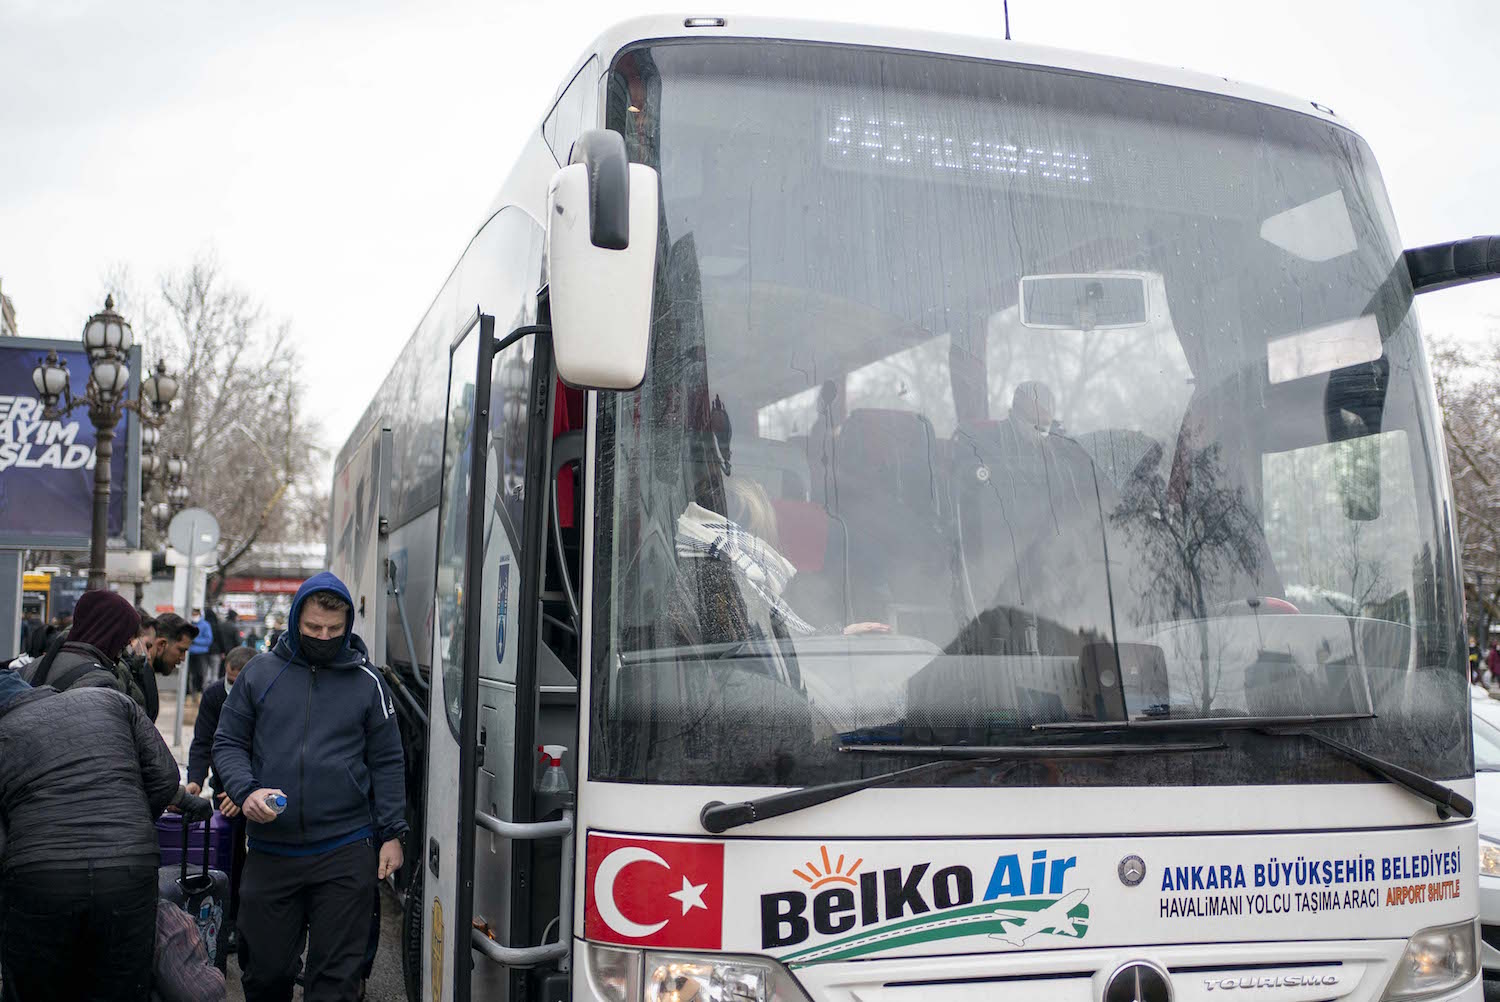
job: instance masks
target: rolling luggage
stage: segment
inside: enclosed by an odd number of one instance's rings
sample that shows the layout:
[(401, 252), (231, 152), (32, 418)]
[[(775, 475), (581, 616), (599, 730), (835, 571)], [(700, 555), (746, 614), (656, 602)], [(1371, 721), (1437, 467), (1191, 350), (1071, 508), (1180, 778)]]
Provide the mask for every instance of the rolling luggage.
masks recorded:
[[(230, 872), (232, 868), (233, 822), (215, 810), (209, 823), (210, 831), (208, 862), (210, 868)], [(182, 854), (181, 815), (168, 812), (161, 815), (156, 822), (159, 849), (161, 854), (161, 867), (175, 867), (179, 862)], [(200, 868), (203, 862), (203, 851), (200, 845), (190, 844), (187, 850), (187, 859), (190, 868)]]
[(188, 844), (191, 825), (185, 818), (180, 820), (181, 852), (176, 866), (161, 866), (158, 876), (158, 890), (160, 898), (182, 909), (195, 923), (211, 962), (223, 972), (227, 967), (227, 956), (229, 880), (226, 872), (209, 867), (211, 824), (203, 824), (203, 845), (200, 872), (188, 874), (189, 855)]

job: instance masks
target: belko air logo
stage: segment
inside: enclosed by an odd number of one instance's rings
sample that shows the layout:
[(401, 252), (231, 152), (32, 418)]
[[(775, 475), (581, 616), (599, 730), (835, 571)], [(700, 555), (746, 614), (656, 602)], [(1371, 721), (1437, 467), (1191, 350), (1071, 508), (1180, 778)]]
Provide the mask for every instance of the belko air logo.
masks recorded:
[(587, 843), (584, 932), (587, 939), (609, 943), (718, 950), (721, 946), (724, 851), (723, 843), (640, 838), (620, 838), (589, 833)]
[(1049, 858), (1047, 850), (999, 855), (981, 890), (974, 871), (964, 864), (937, 866), (931, 861), (890, 868), (864, 868), (864, 858), (831, 852), (823, 845), (817, 857), (791, 871), (806, 888), (761, 895), (761, 948), (769, 950), (800, 946), (811, 938), (837, 937), (829, 942), (776, 955), (791, 964), (852, 959), (901, 947), (947, 939), (982, 935), (1014, 949), (1035, 945), (1038, 937), (1084, 938), (1088, 925), (1087, 888), (1067, 889), (1076, 856)]

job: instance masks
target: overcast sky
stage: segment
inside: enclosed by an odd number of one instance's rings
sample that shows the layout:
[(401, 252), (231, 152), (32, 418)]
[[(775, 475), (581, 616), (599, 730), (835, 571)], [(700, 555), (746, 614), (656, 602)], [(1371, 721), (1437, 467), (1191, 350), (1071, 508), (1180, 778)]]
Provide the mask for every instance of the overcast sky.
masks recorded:
[[(225, 272), (298, 331), (325, 445), (340, 445), (468, 240), (523, 141), (582, 48), (610, 22), (662, 9), (630, 1), (301, 1), (295, 4), (0, 0), (0, 278), (27, 336), (74, 338), (98, 303), (104, 274), (123, 263), (140, 283), (212, 249)], [(1328, 105), (1363, 133), (1381, 164), (1404, 240), (1410, 246), (1500, 230), (1500, 104), (1494, 99), (1500, 5), (1492, 0), (1264, 0), (1234, 4), (1198, 0), (1011, 0), (1012, 33), (1019, 40), (1174, 65), (1260, 84)], [(691, 12), (789, 14), (1002, 36), (1001, 1), (742, 0)], [(1420, 308), (1426, 328), (1478, 342), (1500, 335), (1500, 281), (1423, 297)]]

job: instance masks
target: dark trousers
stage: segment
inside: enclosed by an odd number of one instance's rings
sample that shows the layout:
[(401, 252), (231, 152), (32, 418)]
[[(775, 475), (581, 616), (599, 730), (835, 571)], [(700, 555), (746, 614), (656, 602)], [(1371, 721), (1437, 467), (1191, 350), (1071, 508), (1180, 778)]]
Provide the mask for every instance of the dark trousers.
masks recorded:
[(247, 1002), (290, 1002), (296, 978), (302, 937), (306, 929), (307, 956), (304, 974), (304, 1002), (353, 1002), (358, 996), (369, 936), (371, 900), (376, 888), (377, 853), (372, 840), (367, 838), (335, 850), (307, 857), (279, 856), (250, 850), (242, 875), (238, 919), (243, 988)]
[(227, 919), (233, 924), (238, 914), (240, 893), (244, 866), (247, 856), (247, 824), (244, 814), (240, 813), (230, 820), (232, 849), (231, 853), (230, 886)]
[(157, 875), (155, 866), (91, 867), (87, 868), (30, 870), (5, 875), (0, 955), (7, 998), (22, 1002), (81, 1000), (88, 1002), (137, 1002), (150, 997), (156, 929)]
[(188, 674), (187, 693), (201, 693), (204, 687), (205, 676), (208, 665), (209, 656), (207, 653), (199, 654), (189, 653), (187, 666)]

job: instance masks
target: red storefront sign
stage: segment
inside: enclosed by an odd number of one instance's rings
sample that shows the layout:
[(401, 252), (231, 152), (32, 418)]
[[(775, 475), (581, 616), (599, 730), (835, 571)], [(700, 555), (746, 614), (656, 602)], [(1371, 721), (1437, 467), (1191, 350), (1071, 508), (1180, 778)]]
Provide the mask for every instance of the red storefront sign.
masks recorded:
[(286, 594), (294, 594), (302, 583), (302, 579), (237, 577), (230, 577), (224, 582), (223, 593)]

